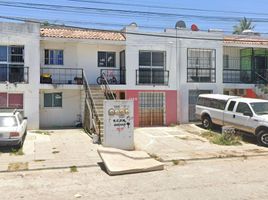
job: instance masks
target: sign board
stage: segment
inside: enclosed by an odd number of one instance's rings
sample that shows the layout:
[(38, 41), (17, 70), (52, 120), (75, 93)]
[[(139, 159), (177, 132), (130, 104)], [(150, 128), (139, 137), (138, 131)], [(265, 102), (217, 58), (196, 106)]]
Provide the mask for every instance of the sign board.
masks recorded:
[(134, 148), (134, 108), (133, 110), (134, 105), (132, 100), (105, 100), (104, 103), (104, 138), (103, 145), (107, 147), (111, 147), (116, 148), (127, 150), (133, 150)]

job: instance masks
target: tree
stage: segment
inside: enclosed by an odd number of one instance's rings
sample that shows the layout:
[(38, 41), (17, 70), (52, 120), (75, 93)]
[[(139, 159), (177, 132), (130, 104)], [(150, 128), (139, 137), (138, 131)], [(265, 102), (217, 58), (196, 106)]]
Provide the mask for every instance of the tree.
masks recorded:
[(240, 34), (245, 30), (253, 30), (255, 27), (255, 25), (252, 25), (252, 20), (249, 19), (249, 20), (245, 17), (242, 19), (241, 19), (238, 25), (233, 26), (234, 29), (233, 34)]

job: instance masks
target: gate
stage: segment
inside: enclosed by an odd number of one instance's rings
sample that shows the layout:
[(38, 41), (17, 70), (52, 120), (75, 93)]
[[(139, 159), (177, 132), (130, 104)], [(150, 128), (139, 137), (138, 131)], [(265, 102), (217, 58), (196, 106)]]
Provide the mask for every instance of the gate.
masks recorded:
[(140, 93), (139, 94), (139, 126), (163, 126), (165, 123), (165, 94), (161, 92), (142, 92)]

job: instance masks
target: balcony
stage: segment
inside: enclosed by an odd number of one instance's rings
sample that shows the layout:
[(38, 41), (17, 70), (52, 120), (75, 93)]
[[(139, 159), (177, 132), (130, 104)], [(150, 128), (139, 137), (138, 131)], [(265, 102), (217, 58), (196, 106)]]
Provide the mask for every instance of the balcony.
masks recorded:
[(108, 83), (111, 85), (119, 85), (126, 84), (126, 72), (125, 70), (117, 69), (101, 69), (100, 73), (101, 75), (104, 74), (107, 79)]
[(206, 68), (200, 68), (194, 67), (192, 68), (187, 68), (187, 82), (197, 82), (210, 83), (214, 83), (216, 80), (216, 72), (215, 68), (210, 68), (212, 67)]
[(29, 67), (17, 66), (11, 66), (7, 67), (0, 67), (0, 82), (19, 83), (28, 83), (29, 81)]
[(169, 71), (161, 69), (149, 69), (143, 68), (145, 69), (140, 69), (136, 70), (136, 84), (139, 85), (168, 85), (169, 81)]
[(82, 85), (83, 83), (83, 69), (79, 68), (41, 68), (40, 71), (40, 83), (43, 84), (65, 84)]
[(249, 56), (239, 57), (224, 56), (226, 57), (223, 60), (223, 83), (227, 83), (248, 84), (254, 84), (267, 83), (268, 77), (268, 72), (266, 64), (266, 57), (259, 56), (253, 57)]

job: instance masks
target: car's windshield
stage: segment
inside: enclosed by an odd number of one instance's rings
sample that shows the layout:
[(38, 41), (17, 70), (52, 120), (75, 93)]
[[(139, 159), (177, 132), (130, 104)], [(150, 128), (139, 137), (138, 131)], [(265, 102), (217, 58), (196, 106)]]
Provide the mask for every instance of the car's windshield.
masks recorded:
[(258, 102), (254, 103), (250, 103), (250, 104), (254, 111), (257, 115), (263, 115), (268, 114), (268, 102)]
[(11, 116), (0, 116), (0, 128), (3, 127), (12, 127), (17, 126), (17, 122), (15, 117)]

